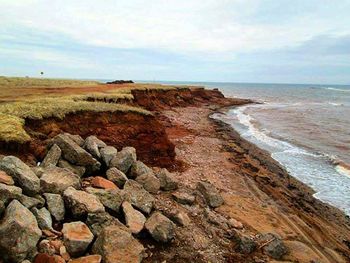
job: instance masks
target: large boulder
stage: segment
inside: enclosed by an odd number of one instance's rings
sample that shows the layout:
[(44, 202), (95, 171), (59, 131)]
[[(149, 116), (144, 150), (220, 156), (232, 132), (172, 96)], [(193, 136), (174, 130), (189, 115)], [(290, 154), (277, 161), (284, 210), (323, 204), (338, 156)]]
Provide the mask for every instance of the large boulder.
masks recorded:
[(125, 199), (138, 209), (147, 214), (149, 214), (151, 211), (153, 207), (155, 198), (148, 192), (137, 182), (132, 180), (128, 180), (125, 184), (124, 187), (125, 195)]
[(110, 162), (109, 167), (115, 167), (121, 171), (126, 174), (129, 170), (133, 163), (136, 162), (136, 149), (132, 147), (124, 147), (123, 149), (114, 156)]
[(57, 167), (48, 167), (43, 174), (40, 179), (41, 187), (42, 192), (51, 193), (61, 194), (62, 193), (69, 187), (73, 187), (79, 189), (81, 188), (81, 184), (80, 177), (69, 170)]
[(95, 195), (87, 193), (88, 192), (76, 190), (72, 187), (69, 187), (64, 191), (63, 196), (66, 205), (70, 210), (75, 217), (80, 217), (88, 214), (89, 213), (96, 213), (105, 211), (105, 209), (103, 205), (100, 201)]
[(211, 183), (207, 182), (199, 182), (197, 185), (197, 189), (204, 197), (206, 201), (209, 206), (215, 208), (222, 205), (224, 202), (223, 198), (222, 197), (217, 190)]
[(4, 217), (0, 224), (0, 254), (3, 259), (7, 262), (20, 262), (31, 256), (35, 253), (37, 243), (40, 238), (42, 233), (38, 226), (37, 222), (33, 214), (17, 200), (13, 200), (6, 209)]
[(159, 179), (155, 176), (153, 172), (148, 172), (150, 173), (145, 173), (137, 177), (135, 180), (143, 186), (145, 190), (146, 190), (151, 193), (155, 194), (159, 191), (160, 187), (160, 183)]
[(45, 200), (39, 195), (34, 196), (36, 197), (30, 197), (23, 194), (17, 198), (15, 199), (19, 200), (26, 208), (30, 209), (34, 207), (40, 208), (44, 206), (45, 204)]
[(57, 144), (60, 148), (61, 148), (63, 157), (71, 163), (76, 165), (93, 167), (95, 170), (99, 169), (101, 164), (89, 153), (81, 147), (68, 136), (64, 134), (59, 134), (61, 135), (58, 135), (53, 139), (53, 143)]
[(83, 146), (85, 142), (85, 140), (79, 135), (73, 135), (69, 133), (63, 133), (64, 135), (68, 137), (77, 144), (81, 147), (83, 147)]
[(74, 165), (63, 159), (60, 159), (58, 162), (57, 166), (61, 168), (63, 168), (67, 169), (76, 174), (80, 177), (81, 177), (85, 174), (86, 170), (87, 169), (83, 166)]
[(85, 139), (84, 146), (85, 149), (96, 158), (100, 159), (101, 157), (100, 151), (99, 149), (107, 146), (104, 142), (100, 140), (95, 136), (90, 136)]
[(91, 187), (87, 187), (86, 190), (87, 192), (96, 196), (105, 207), (111, 209), (112, 211), (119, 212), (120, 207), (124, 199), (124, 195), (122, 191), (118, 189), (99, 189)]
[(139, 263), (142, 261), (144, 252), (144, 247), (138, 240), (133, 237), (131, 233), (117, 226), (109, 226), (104, 228), (101, 233), (98, 237), (93, 246), (92, 252), (101, 255), (104, 263), (114, 263), (118, 262), (129, 263)]
[(175, 234), (175, 230), (174, 223), (169, 219), (159, 212), (154, 212), (148, 219), (145, 224), (145, 227), (154, 239), (159, 242), (168, 242), (174, 238)]
[(14, 156), (5, 156), (0, 162), (0, 170), (4, 171), (14, 179), (16, 185), (20, 186), (25, 194), (29, 195), (33, 195), (37, 194), (40, 190), (40, 181), (39, 179), (29, 166), (24, 163), (18, 158)]
[(22, 193), (22, 189), (18, 187), (10, 185), (8, 185), (0, 183), (0, 200), (4, 202), (5, 204), (13, 200), (14, 199), (18, 199), (21, 197)]
[(160, 187), (161, 189), (166, 191), (175, 190), (178, 188), (178, 181), (173, 174), (169, 172), (166, 168), (163, 168), (156, 172), (155, 174), (158, 178), (160, 182)]
[(50, 213), (56, 221), (61, 221), (64, 219), (65, 213), (65, 208), (63, 199), (61, 195), (60, 194), (44, 193), (43, 196), (45, 197), (48, 209)]
[(99, 236), (101, 232), (105, 227), (113, 225), (117, 226), (125, 230), (125, 231), (129, 231), (129, 229), (116, 218), (112, 216), (106, 212), (101, 212), (99, 213), (89, 213), (87, 217), (86, 223), (89, 227), (92, 232), (95, 236)]
[(111, 146), (107, 146), (105, 147), (100, 149), (100, 151), (101, 157), (103, 161), (107, 167), (109, 166), (110, 162), (113, 158), (118, 152), (118, 151), (115, 147)]
[(87, 225), (86, 225), (82, 222), (78, 221), (78, 222), (65, 223), (62, 230), (64, 242), (68, 252), (70, 255), (75, 257), (83, 255), (86, 251), (88, 247), (93, 240), (94, 236), (89, 229)]
[(56, 166), (61, 156), (62, 151), (61, 150), (56, 144), (53, 144), (40, 165), (42, 167)]
[(123, 188), (124, 185), (128, 179), (126, 175), (121, 171), (114, 167), (112, 167), (106, 171), (106, 175), (108, 179), (109, 180), (116, 184), (118, 187)]
[(40, 229), (45, 230), (51, 230), (52, 228), (52, 220), (50, 212), (44, 207), (40, 209), (34, 208), (31, 210), (35, 217), (36, 217), (38, 225), (39, 225)]
[(130, 178), (134, 179), (144, 174), (151, 173), (153, 172), (151, 168), (150, 168), (142, 162), (140, 161), (135, 161), (131, 166), (130, 171), (128, 175)]
[(135, 210), (129, 202), (125, 201), (124, 203), (123, 201), (122, 207), (126, 223), (126, 224), (133, 234), (138, 234), (143, 228), (146, 221), (146, 219), (144, 215), (140, 212), (136, 210)]

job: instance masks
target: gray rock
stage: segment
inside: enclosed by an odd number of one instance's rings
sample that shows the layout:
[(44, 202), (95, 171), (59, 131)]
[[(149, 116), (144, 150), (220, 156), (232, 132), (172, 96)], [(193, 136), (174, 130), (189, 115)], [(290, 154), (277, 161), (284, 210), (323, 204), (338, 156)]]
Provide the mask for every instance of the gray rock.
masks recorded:
[(77, 144), (81, 147), (83, 147), (85, 141), (84, 140), (80, 135), (74, 135), (67, 133), (63, 133), (64, 135), (68, 137)]
[(159, 191), (160, 187), (160, 183), (159, 179), (155, 176), (153, 172), (149, 172), (141, 175), (136, 178), (135, 180), (143, 186), (145, 190), (146, 190), (151, 193), (155, 194)]
[(263, 246), (263, 251), (274, 259), (279, 260), (286, 254), (288, 253), (288, 249), (287, 248), (282, 241), (280, 237), (276, 235), (271, 233), (269, 233), (262, 235), (259, 239), (259, 243), (267, 245)]
[(63, 157), (71, 163), (76, 165), (83, 166), (87, 166), (94, 167), (96, 171), (97, 170), (99, 169), (101, 164), (95, 159), (86, 151), (76, 143), (68, 136), (63, 134), (61, 134), (54, 137), (53, 142), (55, 143), (61, 148)]
[(72, 256), (76, 257), (85, 254), (86, 250), (93, 240), (94, 236), (89, 229), (87, 225), (86, 226), (83, 222), (77, 221), (79, 222), (64, 223), (62, 231), (63, 235), (64, 243), (67, 249), (68, 253)]
[(40, 209), (38, 209), (34, 207), (34, 208), (31, 209), (31, 211), (34, 215), (36, 218), (40, 229), (45, 230), (51, 230), (52, 228), (52, 220), (50, 212), (44, 207)]
[(131, 166), (129, 174), (128, 173), (129, 178), (135, 179), (136, 178), (141, 175), (149, 173), (153, 173), (152, 169), (150, 168), (142, 162), (140, 161), (135, 161)]
[(87, 187), (85, 191), (96, 196), (105, 207), (111, 209), (112, 211), (119, 212), (120, 207), (122, 203), (124, 200), (124, 195), (122, 191), (118, 189), (100, 189), (91, 187)]
[(204, 197), (206, 201), (209, 206), (215, 208), (222, 205), (224, 201), (222, 197), (218, 192), (217, 190), (211, 183), (207, 182), (199, 182), (197, 185), (197, 189)]
[(0, 183), (0, 200), (4, 202), (6, 204), (13, 200), (13, 199), (17, 199), (21, 197), (22, 193), (22, 189), (18, 187), (4, 184)]
[(170, 173), (167, 169), (163, 168), (164, 169), (161, 169), (157, 172), (155, 174), (160, 181), (160, 187), (161, 189), (166, 191), (175, 190), (178, 188), (178, 181), (172, 173)]
[(40, 165), (42, 167), (56, 166), (61, 156), (62, 151), (61, 150), (56, 144), (53, 144)]
[(25, 194), (29, 195), (33, 195), (37, 194), (40, 190), (40, 181), (39, 179), (29, 166), (22, 162), (19, 158), (12, 156), (5, 156), (0, 162), (0, 170), (4, 171), (14, 179), (16, 185), (20, 186)]
[(45, 197), (48, 209), (50, 213), (56, 221), (61, 221), (64, 219), (65, 213), (65, 208), (63, 199), (61, 195), (57, 194), (48, 193), (44, 193), (43, 196)]
[(36, 249), (36, 245), (40, 238), (42, 233), (38, 227), (37, 222), (33, 214), (17, 200), (13, 200), (6, 209), (4, 217), (0, 224), (0, 248), (1, 254), (3, 258), (6, 262), (12, 262), (16, 263), (25, 260), (28, 256), (33, 254)]
[(100, 149), (100, 151), (101, 157), (106, 166), (109, 167), (110, 162), (113, 158), (118, 152), (118, 151), (115, 147), (111, 146), (107, 146), (105, 147)]
[(105, 210), (104, 206), (96, 196), (92, 194), (90, 194), (84, 191), (80, 191), (73, 188), (74, 187), (69, 187), (64, 191), (63, 196), (66, 207), (70, 209), (74, 217), (80, 217), (88, 214), (89, 213), (93, 213), (104, 212)]
[(129, 229), (116, 218), (112, 216), (106, 212), (101, 212), (99, 213), (89, 213), (87, 217), (86, 224), (88, 225), (92, 232), (95, 236), (99, 236), (99, 235), (103, 229), (104, 228), (108, 226), (115, 225), (127, 231), (129, 231)]
[(188, 205), (192, 205), (195, 201), (195, 196), (192, 195), (184, 192), (176, 192), (172, 194), (172, 196), (174, 199), (176, 201), (181, 204)]
[(107, 146), (104, 142), (100, 140), (95, 136), (90, 136), (85, 139), (84, 148), (91, 154), (96, 158), (100, 159), (101, 158), (101, 154), (100, 153), (99, 148), (102, 148)]
[(22, 194), (18, 199), (26, 208), (30, 209), (34, 207), (40, 208), (44, 206), (45, 204), (45, 200), (42, 199), (40, 195), (36, 195), (35, 197), (30, 197)]
[(126, 174), (134, 162), (136, 162), (136, 149), (132, 147), (126, 147), (116, 154), (110, 162), (109, 167), (115, 167), (121, 171)]
[(159, 212), (154, 212), (148, 219), (145, 224), (145, 227), (154, 239), (159, 242), (168, 242), (174, 238), (175, 234), (174, 223), (169, 219)]
[(31, 167), (32, 171), (36, 174), (38, 178), (42, 178), (41, 177), (45, 170), (46, 169), (40, 166), (34, 166), (36, 167)]
[(63, 159), (60, 159), (57, 166), (61, 168), (63, 168), (67, 169), (76, 174), (80, 177), (81, 177), (85, 174), (86, 170), (87, 169), (83, 166), (74, 165)]
[(122, 172), (116, 168), (115, 167), (111, 167), (113, 168), (108, 169), (106, 173), (106, 175), (108, 179), (109, 180), (116, 184), (119, 188), (123, 188), (124, 185), (128, 179), (126, 175)]
[(140, 212), (134, 209), (130, 203), (126, 201), (122, 203), (123, 214), (124, 212), (124, 214), (127, 227), (130, 229), (133, 234), (138, 234), (144, 227), (146, 220), (145, 216)]
[(55, 193), (60, 194), (64, 192), (68, 187), (73, 187), (79, 189), (81, 188), (81, 184), (80, 177), (69, 170), (57, 167), (50, 167), (46, 169), (44, 173), (40, 179), (41, 187), (42, 192), (51, 193)]
[(240, 251), (245, 254), (249, 254), (253, 252), (257, 249), (257, 244), (252, 238), (245, 236), (244, 236), (240, 238), (239, 247)]
[(101, 255), (104, 263), (126, 262), (129, 263), (139, 263), (142, 261), (144, 253), (144, 248), (142, 244), (138, 240), (134, 238), (130, 232), (123, 229), (117, 226), (109, 226), (104, 228), (101, 233), (98, 237), (93, 246), (92, 251), (93, 253)]
[(173, 211), (175, 212), (171, 213), (170, 218), (172, 221), (181, 226), (187, 226), (191, 223), (191, 219), (188, 217), (187, 213), (180, 211)]
[(139, 209), (143, 212), (147, 214), (149, 214), (151, 211), (153, 207), (154, 203), (154, 197), (148, 192), (137, 182), (132, 180), (128, 180), (125, 184), (124, 186), (125, 196), (125, 200), (129, 202), (134, 206)]

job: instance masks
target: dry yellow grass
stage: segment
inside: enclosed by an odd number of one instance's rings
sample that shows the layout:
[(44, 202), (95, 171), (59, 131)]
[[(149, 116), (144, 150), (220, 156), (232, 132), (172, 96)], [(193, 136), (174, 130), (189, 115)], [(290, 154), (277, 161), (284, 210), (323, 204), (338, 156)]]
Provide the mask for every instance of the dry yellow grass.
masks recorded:
[(0, 89), (4, 87), (9, 88), (18, 88), (29, 87), (34, 88), (32, 87), (38, 88), (42, 87), (43, 88), (47, 88), (54, 87), (52, 88), (63, 87), (70, 87), (93, 86), (97, 85), (102, 84), (96, 81), (86, 81), (67, 79), (59, 79), (37, 78), (32, 78), (12, 77), (8, 77), (0, 76)]
[(84, 111), (107, 112), (133, 112), (146, 115), (152, 114), (148, 111), (141, 108), (118, 103), (120, 100), (133, 102), (132, 90), (158, 90), (189, 89), (185, 86), (168, 86), (157, 84), (128, 84), (120, 86), (104, 85), (100, 83), (92, 81), (67, 80), (61, 79), (18, 78), (0, 77), (0, 141), (23, 143), (30, 140), (30, 136), (26, 132), (24, 128), (25, 119), (41, 119), (50, 117), (63, 118), (66, 114)]

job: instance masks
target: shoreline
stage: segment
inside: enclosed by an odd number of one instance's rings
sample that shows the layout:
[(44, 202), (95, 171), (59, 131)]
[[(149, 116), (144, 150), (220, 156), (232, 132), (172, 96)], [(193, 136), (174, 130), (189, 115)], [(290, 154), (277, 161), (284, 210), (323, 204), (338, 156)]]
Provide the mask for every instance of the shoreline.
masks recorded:
[[(350, 218), (350, 216), (346, 215), (344, 211), (313, 196), (316, 192), (313, 188), (304, 183), (298, 179), (289, 174), (287, 170), (278, 161), (274, 159), (268, 151), (262, 149), (253, 143), (243, 138), (230, 124), (226, 123), (222, 120), (211, 118), (209, 115), (208, 118), (221, 128), (227, 131), (228, 136), (232, 137), (243, 148), (251, 155), (255, 158), (259, 160), (262, 164), (267, 165), (271, 171), (272, 171), (281, 178), (285, 179), (292, 184), (298, 185), (297, 188), (301, 188), (304, 192), (316, 201), (320, 203), (319, 205), (327, 207), (327, 209), (331, 209), (336, 210), (335, 213), (346, 218)], [(225, 106), (217, 112), (211, 114), (220, 113), (224, 111), (235, 108), (241, 106)], [(350, 220), (348, 220), (348, 224), (350, 225)]]
[[(157, 202), (156, 209), (166, 213), (175, 209), (187, 213), (193, 223), (183, 228), (177, 228), (176, 239), (170, 245), (161, 245), (153, 243), (145, 237), (140, 237), (150, 251), (148, 256), (143, 262), (215, 262), (274, 262), (260, 246), (248, 253), (241, 250), (243, 240), (253, 240), (266, 233), (274, 233), (283, 241), (289, 252), (282, 259), (288, 262), (348, 262), (350, 258), (350, 220), (338, 209), (323, 203), (312, 196), (313, 190), (288, 174), (286, 170), (265, 151), (244, 139), (229, 124), (210, 118), (213, 113), (237, 106), (255, 102), (247, 99), (226, 98), (217, 90), (208, 90), (201, 88), (179, 90), (134, 90), (132, 104), (152, 112), (152, 115), (142, 115), (131, 112), (125, 113), (91, 112), (67, 114), (64, 119), (48, 118), (40, 120), (26, 120), (26, 131), (34, 138), (27, 148), (8, 149), (8, 152), (24, 159), (29, 164), (35, 165), (46, 153), (46, 146), (50, 139), (60, 133), (67, 132), (85, 137), (94, 135), (111, 145), (119, 149), (126, 146), (136, 147), (140, 160), (153, 167), (167, 167), (173, 171), (180, 183), (181, 189), (187, 193), (196, 195), (196, 185), (201, 181), (211, 182), (220, 192), (225, 201), (224, 205), (209, 211), (198, 195), (194, 206), (176, 204), (170, 193), (163, 192), (156, 196)], [(238, 228), (227, 227), (230, 220), (243, 226)]]
[[(270, 159), (272, 159), (275, 164), (274, 165), (280, 166), (284, 173), (289, 174), (293, 178), (303, 184), (308, 188), (310, 188), (309, 192), (314, 196), (312, 197), (327, 205), (334, 207), (338, 209), (345, 214), (346, 218), (350, 216), (350, 214), (345, 211), (335, 203), (330, 202), (332, 201), (327, 201), (327, 198), (322, 199), (322, 195), (318, 199), (317, 195), (321, 193), (322, 189), (317, 190), (317, 186), (313, 187), (308, 184), (311, 183), (304, 180), (293, 174), (293, 171), (288, 172), (288, 167), (274, 158), (274, 152), (270, 152), (270, 151), (260, 147), (259, 145), (241, 136), (241, 133), (232, 126), (229, 123), (225, 122), (225, 118), (212, 116), (214, 117), (211, 118), (217, 120), (229, 125), (237, 134), (236, 136), (245, 141), (245, 144), (252, 144), (257, 147), (261, 151), (265, 153), (262, 155), (268, 155)], [(329, 154), (325, 153), (313, 153), (321, 158), (327, 158), (327, 163), (330, 167), (332, 169), (338, 173), (338, 175), (348, 177), (350, 176), (350, 166), (346, 163), (338, 159), (332, 158)], [(237, 107), (223, 107), (220, 111), (212, 114), (223, 114), (225, 115), (231, 110), (251, 105), (255, 105), (258, 103), (254, 102)], [(293, 144), (287, 140), (283, 140), (283, 138), (278, 138), (272, 137), (272, 139), (276, 139), (284, 143), (292, 144), (290, 145), (304, 151), (310, 151), (310, 149), (305, 148), (300, 145)], [(259, 158), (259, 155), (254, 157)], [(289, 169), (293, 169), (291, 166)]]

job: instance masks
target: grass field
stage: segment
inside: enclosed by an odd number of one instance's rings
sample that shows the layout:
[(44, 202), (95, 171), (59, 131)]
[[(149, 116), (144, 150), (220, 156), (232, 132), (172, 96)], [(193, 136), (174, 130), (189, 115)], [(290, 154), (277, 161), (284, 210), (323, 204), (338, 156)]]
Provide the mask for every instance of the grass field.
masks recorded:
[(165, 86), (158, 84), (136, 84), (108, 85), (93, 81), (88, 81), (57, 79), (22, 78), (0, 77), (0, 141), (25, 143), (31, 139), (24, 129), (25, 119), (41, 119), (51, 117), (63, 118), (67, 113), (74, 113), (82, 111), (109, 112), (133, 112), (146, 115), (151, 113), (144, 109), (127, 105), (125, 102), (132, 102), (133, 99), (132, 90), (155, 90), (186, 89), (189, 87), (179, 86)]

